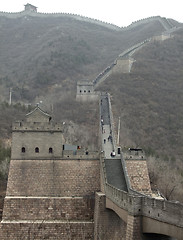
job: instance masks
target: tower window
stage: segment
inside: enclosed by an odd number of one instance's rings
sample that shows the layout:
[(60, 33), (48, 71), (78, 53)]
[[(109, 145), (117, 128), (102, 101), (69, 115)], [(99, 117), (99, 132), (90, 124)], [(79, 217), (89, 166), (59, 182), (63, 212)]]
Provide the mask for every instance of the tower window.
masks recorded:
[(39, 148), (37, 146), (35, 149), (35, 153), (39, 153)]
[(22, 147), (21, 152), (24, 153), (25, 153), (25, 147)]
[(53, 148), (50, 147), (49, 149), (49, 153), (53, 153)]

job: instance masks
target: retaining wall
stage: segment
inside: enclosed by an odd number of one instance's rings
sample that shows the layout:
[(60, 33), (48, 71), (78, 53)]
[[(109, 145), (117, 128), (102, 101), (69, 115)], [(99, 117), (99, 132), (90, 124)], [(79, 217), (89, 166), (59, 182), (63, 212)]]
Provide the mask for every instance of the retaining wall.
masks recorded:
[(84, 239), (89, 240), (93, 240), (93, 233), (94, 225), (92, 221), (88, 222), (76, 221), (64, 221), (66, 222), (60, 221), (26, 221), (28, 222), (23, 221), (21, 222), (5, 222), (0, 224), (0, 232), (1, 240), (38, 240), (42, 239), (55, 240), (66, 240), (70, 239), (75, 240)]
[(99, 160), (60, 160), (56, 160), (11, 160), (7, 187), (7, 191), (6, 196), (45, 196), (60, 196), (67, 197), (89, 195), (100, 189), (100, 177)]
[(3, 221), (10, 220), (8, 221), (25, 220), (33, 221), (38, 220), (42, 220), (46, 221), (51, 220), (72, 220), (89, 221), (93, 219), (94, 205), (94, 193), (93, 195), (81, 197), (56, 197), (44, 197), (40, 198), (36, 197), (6, 197), (5, 199), (3, 215)]

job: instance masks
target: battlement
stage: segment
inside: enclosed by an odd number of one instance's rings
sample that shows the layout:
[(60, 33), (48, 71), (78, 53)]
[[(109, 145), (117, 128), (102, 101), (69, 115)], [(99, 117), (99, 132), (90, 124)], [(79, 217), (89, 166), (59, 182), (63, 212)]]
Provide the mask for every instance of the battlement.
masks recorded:
[(94, 101), (98, 100), (99, 94), (99, 93), (94, 91), (94, 85), (92, 81), (87, 81), (88, 80), (84, 81), (78, 81), (77, 84), (77, 92), (76, 97), (77, 101)]
[(37, 122), (28, 122), (21, 121), (13, 123), (12, 127), (12, 131), (15, 132), (22, 131), (26, 132), (35, 131), (54, 132), (62, 132), (63, 130), (63, 124), (59, 123), (53, 123), (47, 122), (49, 123)]
[(86, 95), (90, 94), (94, 92), (93, 83), (94, 82), (88, 81), (78, 81), (77, 84), (77, 96), (78, 94), (81, 95)]
[(61, 123), (57, 124), (58, 123), (52, 123), (51, 118), (49, 114), (45, 112), (37, 106), (34, 110), (27, 114), (25, 121), (15, 122), (12, 127), (12, 140), (11, 159), (40, 159), (59, 158), (62, 156), (63, 144), (63, 126)]
[(0, 17), (2, 16), (4, 17), (11, 18), (13, 19), (27, 16), (36, 17), (44, 18), (47, 17), (68, 17), (73, 18), (79, 21), (82, 21), (91, 23), (99, 25), (113, 30), (120, 31), (121, 29), (121, 28), (113, 24), (102, 21), (95, 19), (90, 18), (85, 16), (75, 14), (67, 13), (43, 13), (35, 11), (29, 10), (23, 10), (25, 11), (17, 12), (0, 12)]
[(92, 160), (92, 159), (94, 160), (99, 159), (100, 155), (99, 157), (99, 152), (82, 151), (78, 150), (80, 151), (76, 151), (73, 155), (73, 152), (70, 150), (65, 150), (64, 149), (63, 154), (62, 158), (64, 159), (66, 159), (77, 160), (75, 159), (82, 160)]
[(25, 11), (30, 11), (37, 12), (37, 7), (34, 6), (30, 4), (23, 5), (25, 6)]
[(94, 19), (84, 16), (76, 14), (66, 13), (45, 13), (37, 12), (37, 7), (34, 6), (30, 4), (26, 4), (25, 6), (25, 10), (20, 12), (0, 12), (0, 18), (1, 16), (5, 17), (15, 19), (13, 18), (18, 18), (28, 16), (35, 17), (39, 17), (43, 18), (48, 17), (70, 17), (75, 19), (79, 21), (83, 21), (95, 24), (117, 31), (124, 31), (129, 30), (142, 24), (147, 23), (154, 21), (159, 21), (165, 29), (165, 31), (177, 26), (174, 26), (168, 19), (158, 16), (154, 16), (147, 18), (141, 19), (131, 23), (129, 26), (124, 27), (120, 27), (110, 23), (105, 22), (100, 20)]
[(181, 216), (182, 216), (183, 208), (183, 204), (176, 202), (167, 201), (164, 199), (157, 199), (146, 196), (136, 196), (130, 195), (127, 192), (117, 189), (111, 185), (107, 183), (105, 185), (106, 193), (106, 197), (107, 197), (120, 207), (128, 211), (132, 210), (134, 215), (142, 215), (156, 220), (183, 227), (183, 220)]
[(142, 149), (138, 148), (129, 148), (128, 151), (123, 153), (123, 156), (125, 160), (138, 160), (136, 161), (143, 160), (141, 161), (145, 160), (146, 161), (145, 155)]

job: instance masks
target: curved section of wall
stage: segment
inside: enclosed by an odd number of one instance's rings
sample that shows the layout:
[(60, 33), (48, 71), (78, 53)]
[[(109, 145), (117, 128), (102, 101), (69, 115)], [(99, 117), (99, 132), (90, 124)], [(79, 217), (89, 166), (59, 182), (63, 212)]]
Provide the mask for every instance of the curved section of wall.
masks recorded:
[(127, 30), (129, 30), (142, 24), (147, 23), (154, 21), (158, 21), (162, 24), (166, 31), (167, 30), (168, 30), (175, 27), (173, 23), (168, 20), (168, 19), (160, 17), (161, 16), (156, 16), (143, 19), (133, 22), (128, 26), (126, 27), (119, 27), (113, 24), (112, 24), (95, 19), (90, 18), (85, 16), (75, 14), (67, 13), (45, 13), (29, 11), (22, 11), (20, 12), (15, 12), (17, 13), (11, 12), (0, 12), (0, 17), (3, 16), (9, 18), (19, 18), (23, 16), (42, 17), (71, 17), (77, 19), (75, 20), (83, 21), (96, 24), (111, 29), (118, 31)]
[(168, 22), (168, 19), (160, 17), (161, 16), (154, 16), (152, 17), (146, 18), (133, 22), (126, 28), (131, 29), (138, 26), (142, 24), (148, 23), (154, 21), (159, 21), (165, 29), (166, 30), (170, 29), (174, 27), (175, 27), (172, 22), (171, 24), (169, 20)]
[(65, 13), (44, 13), (28, 11), (23, 11), (21, 12), (14, 13), (10, 12), (0, 12), (0, 16), (3, 16), (9, 18), (19, 18), (23, 16), (41, 17), (43, 18), (46, 17), (71, 17), (77, 19), (75, 20), (83, 21), (100, 25), (104, 27), (111, 28), (109, 29), (117, 30), (117, 31), (121, 30), (121, 28), (113, 24), (112, 24), (95, 19), (94, 19), (87, 17), (75, 14)]

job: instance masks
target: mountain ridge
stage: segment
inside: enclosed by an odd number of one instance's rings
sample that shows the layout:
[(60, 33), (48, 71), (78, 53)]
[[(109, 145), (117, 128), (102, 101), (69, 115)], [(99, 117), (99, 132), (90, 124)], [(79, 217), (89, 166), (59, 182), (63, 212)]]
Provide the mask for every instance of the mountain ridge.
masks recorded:
[[(117, 31), (95, 24), (66, 17), (50, 17), (42, 18), (29, 16), (13, 19), (0, 16), (0, 111), (4, 113), (0, 117), (0, 130), (2, 139), (11, 138), (11, 122), (22, 117), (28, 110), (26, 106), (30, 104), (34, 107), (34, 105), (41, 102), (41, 107), (47, 106), (47, 111), (51, 110), (53, 117), (57, 121), (65, 121), (68, 128), (73, 134), (67, 138), (67, 143), (72, 140), (75, 145), (90, 146), (95, 150), (98, 146), (97, 136), (98, 124), (98, 103), (78, 103), (75, 98), (77, 81), (84, 79), (94, 80), (99, 73), (109, 65), (123, 52), (136, 44), (159, 35), (165, 32), (165, 28), (159, 20), (145, 22), (125, 31)], [(182, 97), (182, 53), (182, 30), (171, 27), (174, 31), (174, 37), (163, 42), (154, 41), (137, 51), (133, 56), (136, 60), (133, 65), (130, 74), (112, 74), (97, 88), (102, 91), (107, 91), (111, 94), (115, 121), (121, 115), (123, 135), (121, 145), (127, 147), (131, 145), (141, 145), (157, 156), (163, 154), (166, 161), (177, 158), (181, 166), (182, 142), (183, 131), (181, 123), (183, 106), (178, 102)], [(10, 87), (12, 91), (12, 106), (8, 104)], [(178, 169), (181, 176), (183, 166)], [(175, 21), (177, 27), (183, 26)], [(173, 166), (178, 168), (178, 162)]]

